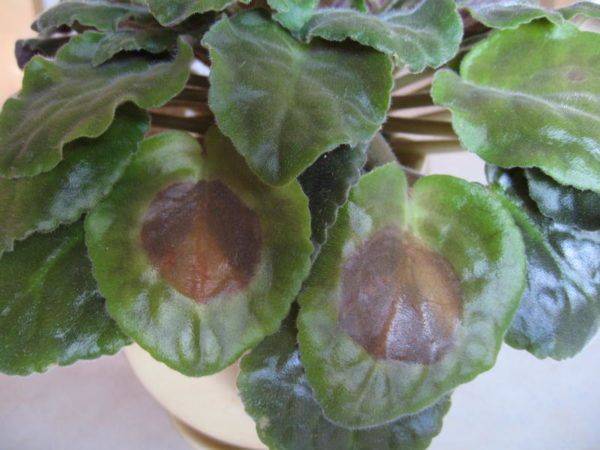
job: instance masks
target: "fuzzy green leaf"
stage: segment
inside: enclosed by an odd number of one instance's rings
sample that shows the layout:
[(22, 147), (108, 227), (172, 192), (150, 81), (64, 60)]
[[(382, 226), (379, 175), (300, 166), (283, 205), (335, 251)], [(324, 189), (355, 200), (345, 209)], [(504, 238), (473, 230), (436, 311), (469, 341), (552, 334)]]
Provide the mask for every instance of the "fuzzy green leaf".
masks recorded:
[(115, 32), (107, 32), (98, 45), (98, 48), (92, 59), (92, 64), (95, 66), (101, 65), (112, 58), (120, 52), (144, 51), (155, 54), (160, 54), (171, 50), (176, 47), (178, 35), (174, 31), (163, 29), (140, 29), (138, 30), (133, 29), (129, 30), (122, 30)]
[(308, 197), (311, 214), (312, 241), (314, 247), (313, 260), (317, 255), (321, 246), (327, 239), (328, 230), (335, 222), (339, 208), (347, 201), (350, 189), (358, 180), (366, 159), (366, 145), (355, 148), (344, 146), (323, 155), (299, 177), (299, 181), (305, 193)]
[(297, 177), (321, 155), (344, 144), (355, 146), (370, 139), (384, 121), (389, 107), (392, 84), (392, 65), (388, 57), (372, 50), (355, 46), (335, 46), (321, 42), (306, 44), (297, 41), (285, 30), (258, 11), (239, 13), (232, 18), (225, 18), (211, 28), (202, 41), (209, 48), (212, 64), (210, 79), (209, 103), (221, 131), (230, 138), (253, 170), (267, 183), (278, 185), (284, 184)]
[(129, 342), (106, 312), (104, 299), (99, 294), (93, 277), (84, 242), (82, 222), (63, 227), (49, 234), (39, 234), (17, 244), (14, 251), (4, 254), (0, 260), (0, 371), (8, 374), (25, 375), (35, 372), (43, 372), (53, 365), (69, 365), (81, 359), (91, 359), (107, 354), (113, 354)]
[(413, 416), (408, 416), (387, 425), (367, 430), (355, 431), (340, 427), (327, 420), (315, 398), (304, 373), (296, 343), (296, 334), (293, 326), (288, 323), (278, 333), (267, 338), (247, 356), (242, 361), (238, 387), (247, 411), (257, 423), (257, 431), (262, 441), (272, 450), (424, 450), (441, 430), (443, 418), (450, 406), (450, 399), (445, 397), (433, 406)]
[(516, 28), (523, 24), (531, 22), (536, 19), (545, 18), (556, 23), (561, 23), (562, 19), (561, 15), (555, 11), (541, 6), (539, 0), (457, 0), (457, 4), (462, 8), (468, 10), (471, 15), (480, 22), (489, 27), (502, 29), (511, 28)]
[(580, 31), (570, 24), (558, 26), (545, 22), (537, 22), (512, 30), (499, 31), (473, 49), (463, 60), (461, 70), (462, 78), (450, 71), (437, 72), (432, 92), (435, 103), (451, 108), (454, 128), (466, 148), (476, 153), (489, 163), (503, 167), (538, 167), (560, 183), (573, 186), (582, 190), (600, 191), (600, 102), (595, 101), (600, 94), (600, 75), (597, 70), (598, 50), (600, 43), (600, 34)]
[(539, 358), (551, 357), (558, 360), (574, 356), (581, 351), (597, 331), (600, 323), (600, 232), (583, 231), (575, 227), (554, 222), (542, 216), (528, 195), (526, 178), (520, 170), (504, 171), (497, 168), (488, 168), (488, 179), (499, 186), (505, 195), (499, 192), (498, 196), (513, 216), (523, 235), (526, 247), (528, 270), (528, 283), (518, 311), (506, 337), (507, 343), (516, 348), (525, 349)]
[(492, 367), (521, 297), (525, 282), (525, 259), (523, 243), (518, 230), (502, 205), (481, 186), (448, 176), (431, 176), (418, 179), (408, 196), (407, 179), (399, 165), (392, 162), (365, 175), (354, 188), (316, 262), (299, 298), (301, 308), (298, 322), (301, 356), (310, 384), (328, 419), (346, 427), (359, 428), (381, 425), (406, 414), (412, 414), (432, 405), (453, 389)]
[(71, 223), (79, 219), (83, 213), (96, 205), (110, 190), (123, 173), (149, 126), (149, 120), (146, 114), (132, 105), (125, 105), (118, 110), (113, 124), (101, 137), (94, 139), (85, 138), (74, 141), (66, 146), (66, 157), (54, 170), (31, 178), (9, 179), (0, 179), (0, 257), (4, 251), (13, 249), (14, 240), (21, 240), (35, 232), (46, 232), (54, 230), (60, 224)]
[(560, 9), (559, 11), (563, 16), (565, 18), (570, 20), (580, 15), (584, 16), (589, 18), (600, 19), (600, 4), (590, 1), (581, 1), (569, 6)]
[(278, 329), (310, 268), (310, 216), (307, 199), (297, 181), (276, 189), (263, 184), (249, 169), (228, 140), (213, 127), (204, 138), (206, 147), (204, 153), (195, 139), (184, 133), (166, 133), (146, 140), (121, 179), (109, 196), (96, 207), (86, 219), (86, 238), (100, 290), (107, 300), (109, 311), (122, 328), (157, 359), (185, 374), (195, 376), (210, 374), (229, 366), (247, 350)]
[(60, 3), (44, 12), (37, 20), (34, 24), (34, 28), (42, 34), (47, 34), (60, 27), (65, 25), (71, 27), (77, 23), (86, 27), (92, 27), (101, 31), (116, 31), (120, 23), (128, 19), (142, 19), (146, 20), (151, 17), (146, 7), (142, 5), (122, 2), (118, 3), (106, 0), (68, 0)]
[(381, 12), (376, 14), (350, 9), (329, 8), (317, 10), (305, 26), (304, 32), (308, 38), (319, 37), (327, 40), (340, 41), (351, 39), (364, 45), (369, 46), (392, 56), (400, 63), (408, 65), (413, 72), (423, 71), (427, 67), (438, 67), (447, 62), (457, 54), (463, 35), (462, 23), (453, 0), (420, 0), (407, 2), (398, 0), (389, 5)]
[(538, 170), (529, 169), (525, 171), (528, 183), (529, 194), (536, 203), (541, 213), (554, 221), (588, 230), (600, 230), (600, 194), (590, 191), (583, 191), (567, 186), (562, 185)]
[(0, 116), (0, 175), (7, 177), (33, 176), (52, 169), (62, 160), (63, 145), (82, 137), (97, 137), (105, 132), (113, 120), (117, 106), (130, 101), (145, 109), (161, 106), (182, 90), (189, 76), (189, 68), (193, 55), (190, 46), (180, 40), (175, 58), (164, 60), (151, 59), (141, 55), (115, 60), (95, 68), (91, 62), (104, 36), (95, 32), (87, 32), (74, 38), (60, 50), (55, 60), (51, 61), (38, 56), (33, 58), (26, 67), (22, 91), (6, 102)]
[[(152, 13), (161, 24), (165, 26), (170, 26), (177, 25), (195, 14), (205, 13), (209, 11), (220, 11), (235, 3), (235, 0), (146, 0)], [(247, 4), (251, 0), (236, 0), (241, 3)]]

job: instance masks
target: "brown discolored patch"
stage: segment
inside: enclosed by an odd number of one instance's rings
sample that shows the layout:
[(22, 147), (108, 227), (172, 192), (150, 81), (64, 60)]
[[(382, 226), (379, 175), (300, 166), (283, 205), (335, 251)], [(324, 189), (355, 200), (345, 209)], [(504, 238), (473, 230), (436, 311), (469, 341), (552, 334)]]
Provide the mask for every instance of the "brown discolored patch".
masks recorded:
[(146, 213), (141, 233), (142, 244), (152, 263), (166, 280), (181, 293), (201, 303), (206, 303), (219, 294), (239, 291), (249, 284), (258, 267), (262, 242), (259, 218), (221, 181), (201, 181), (196, 183), (176, 183), (157, 194)]
[(455, 330), (459, 322), (462, 309), (461, 301), (460, 282), (450, 265), (442, 256), (431, 250), (414, 237), (395, 228), (390, 227), (378, 232), (359, 248), (344, 264), (342, 276), (342, 299), (339, 316), (341, 328), (375, 358), (427, 364), (439, 361), (453, 346)]

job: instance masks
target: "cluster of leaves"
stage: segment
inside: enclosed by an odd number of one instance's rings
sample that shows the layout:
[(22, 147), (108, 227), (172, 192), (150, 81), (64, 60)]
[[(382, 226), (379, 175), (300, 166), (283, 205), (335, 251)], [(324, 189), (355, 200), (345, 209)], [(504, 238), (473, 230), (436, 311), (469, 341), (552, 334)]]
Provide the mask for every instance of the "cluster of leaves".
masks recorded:
[[(133, 340), (162, 362), (189, 376), (209, 375), (228, 366), (252, 349), (242, 360), (239, 390), (262, 440), (272, 449), (425, 449), (440, 430), (453, 389), (492, 367), (503, 341), (541, 357), (564, 358), (577, 354), (596, 332), (600, 322), (600, 77), (597, 72), (600, 35), (579, 29), (571, 20), (582, 16), (600, 18), (600, 7), (586, 1), (558, 11), (543, 8), (535, 0), (340, 0), (272, 0), (259, 4), (229, 0), (65, 0), (40, 16), (33, 26), (40, 36), (17, 44), (17, 60), (24, 69), (23, 90), (7, 101), (0, 114), (0, 372), (23, 375), (115, 352)], [(389, 118), (401, 71), (429, 74), (441, 67), (433, 79), (432, 101), (452, 111), (452, 126), (464, 148), (479, 155), (488, 165), (489, 188), (448, 176), (427, 176), (413, 182), (387, 152), (380, 130), (391, 140), (395, 131), (412, 131), (415, 121)], [(211, 67), (208, 78), (190, 71), (200, 61)], [(408, 103), (433, 106), (429, 93), (409, 99)]]

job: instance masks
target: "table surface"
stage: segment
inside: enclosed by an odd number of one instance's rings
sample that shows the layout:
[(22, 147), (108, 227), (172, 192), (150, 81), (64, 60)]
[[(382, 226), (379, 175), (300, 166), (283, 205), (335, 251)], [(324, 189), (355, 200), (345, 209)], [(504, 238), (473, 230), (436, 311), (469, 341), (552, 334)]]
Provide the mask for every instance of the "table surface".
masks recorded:
[[(600, 390), (597, 383), (600, 370), (600, 338), (596, 338), (579, 357), (564, 362), (540, 361), (527, 354), (504, 347), (495, 368), (472, 382), (457, 389), (453, 397), (453, 406), (446, 418), (443, 431), (431, 446), (432, 450), (600, 450)], [(0, 450), (190, 450), (174, 429), (167, 415), (142, 387), (133, 374), (124, 356), (120, 354), (64, 368), (55, 368), (45, 374), (22, 377), (0, 376)]]

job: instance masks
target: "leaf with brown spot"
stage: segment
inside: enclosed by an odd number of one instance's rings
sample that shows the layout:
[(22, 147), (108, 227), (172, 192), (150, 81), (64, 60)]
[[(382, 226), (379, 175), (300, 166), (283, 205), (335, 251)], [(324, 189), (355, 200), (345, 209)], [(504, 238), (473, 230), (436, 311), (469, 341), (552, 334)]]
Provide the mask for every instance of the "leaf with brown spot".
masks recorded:
[(272, 187), (264, 184), (253, 174), (229, 141), (214, 127), (206, 134), (204, 153), (196, 140), (187, 134), (175, 132), (158, 135), (145, 141), (124, 175), (108, 197), (93, 210), (86, 220), (86, 238), (100, 290), (107, 300), (109, 311), (122, 328), (157, 359), (186, 375), (199, 376), (217, 372), (230, 365), (246, 351), (279, 328), (309, 271), (312, 248), (310, 240), (310, 216), (307, 199), (297, 180), (282, 187)]
[(351, 192), (349, 202), (342, 208), (299, 298), (300, 312), (298, 322), (301, 357), (311, 386), (328, 419), (346, 428), (359, 429), (380, 425), (430, 406), (456, 387), (492, 367), (521, 297), (525, 282), (525, 257), (522, 239), (510, 215), (483, 186), (447, 176), (428, 176), (417, 181), (409, 194), (406, 177), (399, 164), (389, 163), (363, 176)]

